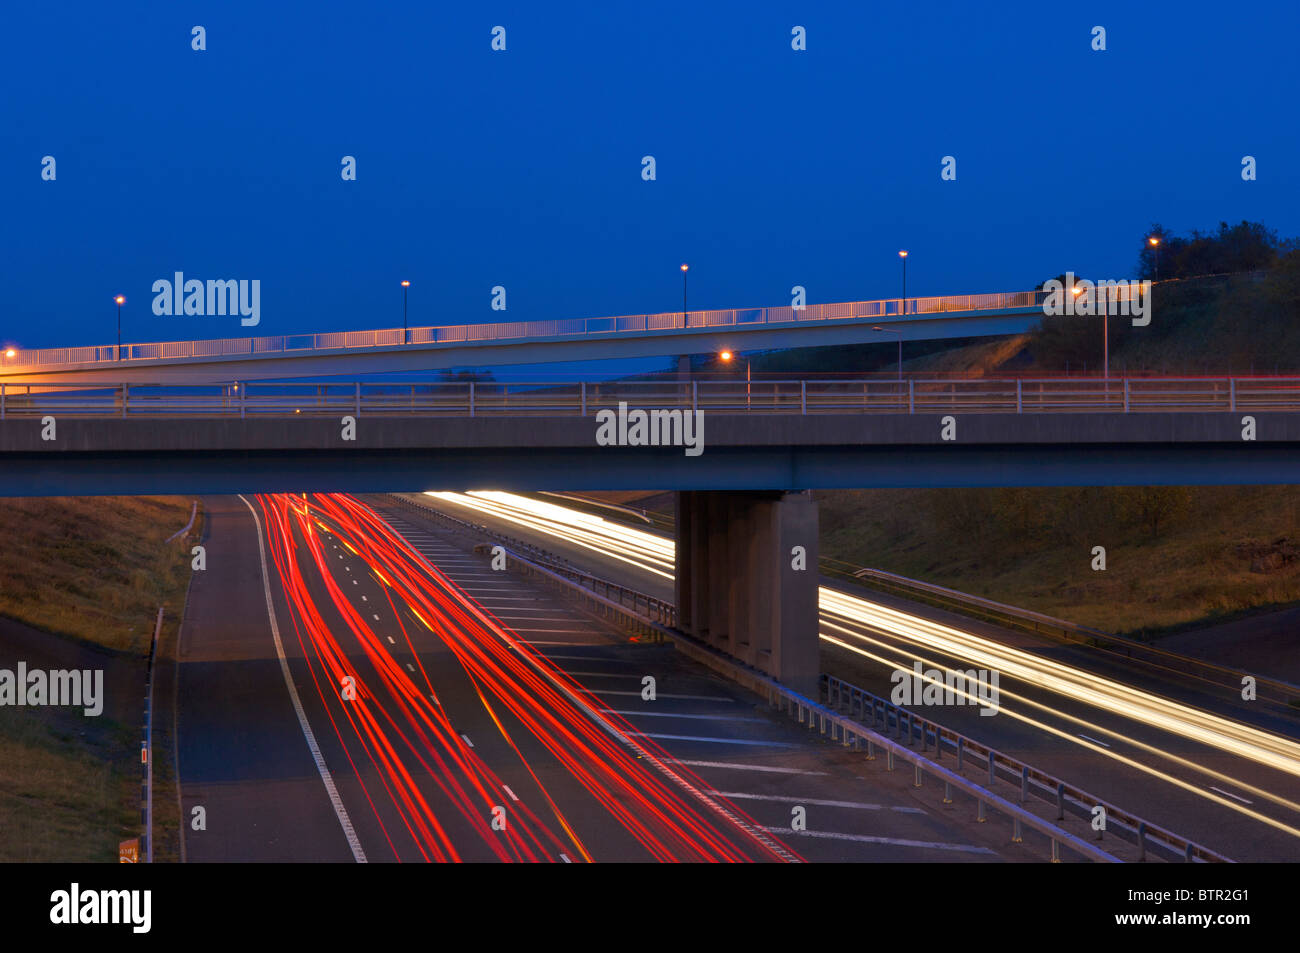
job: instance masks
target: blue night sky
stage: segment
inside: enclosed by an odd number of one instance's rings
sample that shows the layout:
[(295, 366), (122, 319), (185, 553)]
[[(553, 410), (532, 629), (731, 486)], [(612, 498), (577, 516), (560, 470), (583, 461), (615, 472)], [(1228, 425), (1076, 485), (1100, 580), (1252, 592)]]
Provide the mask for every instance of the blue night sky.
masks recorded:
[[(411, 279), (411, 325), (669, 311), (681, 308), (680, 262), (689, 261), (692, 309), (788, 304), (792, 285), (805, 285), (810, 303), (897, 295), (900, 247), (909, 248), (908, 291), (914, 295), (1020, 290), (1067, 269), (1099, 277), (1130, 277), (1144, 229), (1155, 220), (1178, 232), (1246, 219), (1261, 220), (1285, 237), (1300, 234), (1300, 124), (1296, 120), (1298, 4), (1099, 3), (603, 3), (391, 4), (195, 2), (7, 4), (0, 25), (0, 196), (4, 306), (0, 337), (23, 346), (112, 343), (115, 293), (125, 293), (124, 341), (400, 326), (402, 277)], [(261, 325), (244, 330), (233, 317), (154, 317), (151, 284), (178, 271), (189, 277), (261, 279)], [(1245, 154), (1258, 158), (1258, 182), (1242, 182), (1239, 163)], [(490, 288), (507, 287), (508, 312), (490, 311)], [(957, 181), (940, 181), (941, 156), (957, 157)], [(1107, 27), (1107, 52), (1090, 50), (1091, 27)], [(791, 27), (806, 26), (808, 51), (791, 51)], [(641, 156), (656, 156), (658, 181), (641, 180)], [(508, 51), (492, 52), (490, 30), (505, 25)], [(357, 157), (357, 181), (340, 179), (342, 156)], [(193, 25), (207, 28), (207, 51), (190, 50)], [(41, 181), (42, 156), (56, 157), (57, 181)]]

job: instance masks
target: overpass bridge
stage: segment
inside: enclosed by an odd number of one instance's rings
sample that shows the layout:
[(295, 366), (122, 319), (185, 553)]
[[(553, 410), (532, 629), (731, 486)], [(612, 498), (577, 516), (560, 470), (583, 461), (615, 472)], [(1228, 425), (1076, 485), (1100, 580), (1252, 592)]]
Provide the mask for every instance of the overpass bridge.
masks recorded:
[[(1056, 485), (1258, 484), (1300, 482), (1300, 377), (899, 379), (859, 378), (716, 379), (591, 382), (314, 382), (231, 385), (126, 384), (47, 388), (0, 383), (0, 496), (333, 491), (656, 489), (777, 490), (828, 488)], [(625, 424), (638, 410), (647, 414), (644, 446)], [(684, 443), (694, 420), (700, 421), (697, 450)], [(601, 421), (615, 419), (622, 404), (624, 422), (600, 435)], [(651, 445), (652, 430), (667, 426), (671, 432)]]
[(790, 306), (512, 322), (200, 340), (0, 351), (0, 380), (9, 383), (93, 383), (129, 381), (140, 383), (222, 383), (412, 372), (471, 366), (500, 366), (615, 359), (666, 357), (732, 350), (773, 349), (1016, 334), (1029, 330), (1041, 317), (1047, 291), (1020, 292), (814, 304), (798, 309)]
[[(817, 673), (817, 508), (807, 491), (814, 488), (1300, 483), (1300, 378), (860, 379), (707, 380), (561, 384), (308, 382), (304, 383), (66, 385), (58, 389), (0, 384), (0, 496), (337, 491), (660, 489), (678, 491), (676, 580), (680, 627), (790, 685), (810, 685)], [(638, 411), (655, 423), (669, 440), (632, 439)]]

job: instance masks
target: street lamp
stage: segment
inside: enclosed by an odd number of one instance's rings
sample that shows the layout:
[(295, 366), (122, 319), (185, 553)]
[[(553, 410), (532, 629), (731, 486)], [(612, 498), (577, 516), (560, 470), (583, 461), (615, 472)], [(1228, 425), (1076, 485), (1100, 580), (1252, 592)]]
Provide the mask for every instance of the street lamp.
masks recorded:
[(872, 331), (879, 332), (894, 333), (898, 335), (898, 379), (901, 383), (902, 377), (902, 347), (901, 330), (886, 328), (879, 326), (873, 326)]
[(683, 277), (683, 328), (687, 327), (687, 273), (689, 269), (689, 264), (683, 263), (680, 267)]
[(403, 343), (406, 344), (408, 336), (407, 309), (407, 294), (410, 284), (410, 280), (402, 280), (400, 284), (403, 290)]
[(1160, 240), (1158, 236), (1151, 236), (1148, 240), (1149, 244), (1155, 249), (1155, 259), (1154, 280), (1158, 281), (1159, 248), (1160, 244)]
[(906, 313), (906, 262), (908, 255), (908, 250), (900, 250), (898, 254), (901, 260), (902, 266), (902, 293), (901, 312)]
[[(746, 386), (747, 410), (750, 406), (751, 382), (751, 363), (747, 358), (746, 363)], [(735, 356), (732, 351), (723, 349), (719, 354), (719, 358), (723, 364), (730, 364), (733, 360)]]
[(114, 299), (117, 306), (117, 343), (115, 360), (120, 360), (121, 342), (121, 308), (125, 301), (125, 297), (121, 295), (117, 295)]

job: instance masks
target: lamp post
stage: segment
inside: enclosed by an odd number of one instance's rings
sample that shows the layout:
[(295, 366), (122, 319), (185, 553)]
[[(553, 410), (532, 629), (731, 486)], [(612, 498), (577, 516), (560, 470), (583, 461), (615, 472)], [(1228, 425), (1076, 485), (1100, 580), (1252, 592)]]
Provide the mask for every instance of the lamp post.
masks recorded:
[(1155, 257), (1154, 280), (1158, 281), (1159, 250), (1160, 242), (1159, 236), (1150, 236), (1148, 241), (1155, 251)]
[(876, 332), (894, 333), (898, 335), (898, 379), (901, 383), (902, 377), (902, 342), (900, 330), (886, 328), (879, 326), (873, 326), (872, 330)]
[(689, 264), (683, 263), (680, 267), (683, 277), (683, 323), (682, 327), (686, 329), (687, 323), (687, 273), (689, 269)]
[(902, 266), (902, 297), (900, 309), (900, 313), (906, 313), (906, 263), (908, 255), (908, 250), (900, 250), (898, 254), (901, 260)]
[(403, 290), (403, 344), (408, 343), (407, 301), (407, 294), (410, 284), (410, 280), (402, 280), (400, 284)]
[(117, 295), (114, 299), (117, 306), (117, 344), (116, 348), (115, 361), (120, 361), (121, 341), (121, 309), (126, 299), (121, 295)]

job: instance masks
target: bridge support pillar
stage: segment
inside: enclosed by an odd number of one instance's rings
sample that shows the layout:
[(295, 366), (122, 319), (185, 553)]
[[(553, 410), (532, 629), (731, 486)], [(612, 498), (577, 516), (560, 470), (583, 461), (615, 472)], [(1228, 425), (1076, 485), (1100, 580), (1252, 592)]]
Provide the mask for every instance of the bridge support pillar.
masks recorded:
[(819, 669), (818, 616), (818, 517), (816, 504), (808, 492), (684, 491), (677, 493), (676, 596), (679, 629), (768, 674), (797, 691), (815, 699)]

